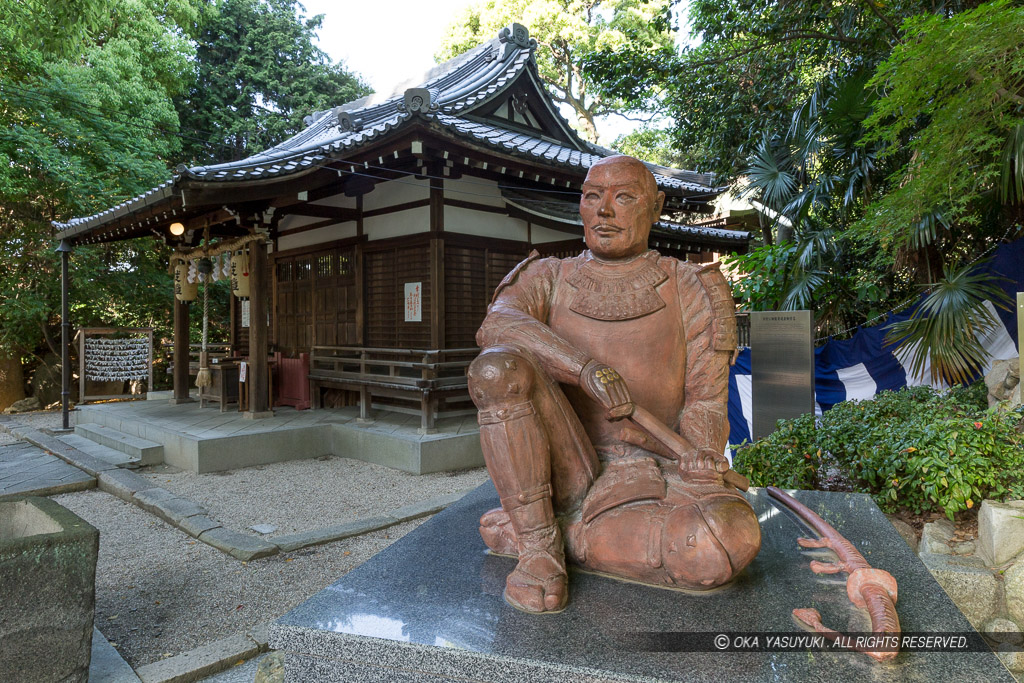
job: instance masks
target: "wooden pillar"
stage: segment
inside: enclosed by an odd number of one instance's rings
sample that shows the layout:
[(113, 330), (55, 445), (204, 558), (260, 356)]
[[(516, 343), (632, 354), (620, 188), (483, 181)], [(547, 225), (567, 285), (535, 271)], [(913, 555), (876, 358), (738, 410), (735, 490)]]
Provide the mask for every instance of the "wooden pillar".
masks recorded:
[[(430, 266), (431, 288), (431, 349), (443, 349), (445, 344), (444, 315), (445, 286), (443, 233), (444, 229), (444, 198), (443, 179), (434, 176), (430, 181)], [(433, 166), (431, 175), (440, 176), (440, 168)]]
[(189, 364), (189, 303), (179, 301), (175, 296), (173, 304), (173, 362), (174, 366), (173, 375), (173, 393), (172, 404), (187, 402), (191, 400), (189, 394), (190, 385)]
[(248, 418), (273, 417), (268, 398), (268, 338), (269, 334), (267, 308), (268, 263), (265, 244), (257, 242), (250, 244), (250, 287), (249, 370), (251, 375), (247, 380), (249, 391), (249, 409), (244, 415)]

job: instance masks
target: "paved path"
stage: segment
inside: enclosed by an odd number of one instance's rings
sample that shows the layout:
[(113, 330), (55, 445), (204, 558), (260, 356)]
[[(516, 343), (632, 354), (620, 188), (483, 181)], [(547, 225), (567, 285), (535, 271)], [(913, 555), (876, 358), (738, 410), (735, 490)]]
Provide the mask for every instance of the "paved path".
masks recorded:
[(96, 478), (31, 444), (20, 441), (12, 444), (0, 446), (0, 499), (17, 495), (41, 495), (46, 496), (92, 488), (96, 486)]

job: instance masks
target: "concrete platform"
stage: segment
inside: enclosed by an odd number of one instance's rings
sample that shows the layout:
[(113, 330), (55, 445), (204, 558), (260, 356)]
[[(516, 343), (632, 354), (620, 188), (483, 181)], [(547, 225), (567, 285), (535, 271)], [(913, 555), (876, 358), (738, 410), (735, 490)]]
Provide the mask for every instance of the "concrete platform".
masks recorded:
[(477, 467), (484, 464), (479, 442), (479, 429), (474, 415), (438, 420), (436, 434), (419, 434), (419, 417), (380, 411), (373, 423), (363, 424), (357, 420), (358, 408), (297, 411), (289, 407), (275, 408), (273, 417), (253, 420), (233, 411), (221, 413), (216, 407), (201, 408), (197, 402), (174, 405), (160, 401), (140, 401), (83, 405), (70, 414), (74, 425), (91, 423), (162, 445), (164, 463), (197, 473), (204, 473), (328, 455), (354, 458), (418, 474)]
[(516, 560), (488, 554), (478, 532), (478, 516), (499, 503), (492, 485), (487, 483), (287, 614), (271, 627), (270, 646), (285, 652), (286, 680), (306, 683), (334, 681), (375, 681), (421, 683), (428, 681), (660, 681), (895, 681), (1014, 681), (1008, 672), (867, 495), (799, 491), (796, 496), (846, 535), (874, 566), (890, 571), (899, 581), (898, 613), (904, 633), (962, 635), (971, 648), (903, 651), (890, 663), (877, 663), (860, 652), (836, 651), (824, 645), (770, 647), (766, 636), (811, 636), (798, 628), (791, 615), (795, 607), (816, 607), (829, 627), (861, 635), (869, 628), (866, 611), (854, 608), (847, 598), (844, 577), (812, 574), (808, 561), (832, 557), (829, 551), (802, 551), (796, 539), (809, 533), (788, 514), (774, 507), (763, 489), (747, 494), (762, 524), (762, 547), (759, 556), (732, 584), (704, 594), (657, 588), (571, 570), (569, 605), (558, 614), (534, 615), (515, 610), (502, 599), (505, 580)]

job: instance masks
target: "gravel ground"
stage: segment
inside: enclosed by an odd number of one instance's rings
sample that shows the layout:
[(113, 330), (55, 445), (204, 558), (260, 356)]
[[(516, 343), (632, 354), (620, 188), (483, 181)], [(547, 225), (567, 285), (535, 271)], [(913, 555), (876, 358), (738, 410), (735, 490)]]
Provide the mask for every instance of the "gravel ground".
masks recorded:
[(144, 511), (103, 492), (94, 490), (57, 496), (52, 498), (101, 530), (96, 582), (96, 626), (134, 668), (189, 650), (265, 622), (272, 621), (388, 546), (424, 520), (417, 520), (355, 538), (243, 563), (177, 530)]
[[(96, 625), (133, 668), (176, 655), (278, 618), (425, 521), (420, 519), (358, 537), (243, 563), (193, 538), (139, 508), (97, 489), (52, 497), (100, 530), (100, 546), (96, 582)], [(488, 478), (484, 469), (416, 476), (369, 463), (336, 457), (325, 457), (196, 476), (164, 465), (138, 471), (158, 485), (209, 508), (211, 516), (233, 530), (256, 535), (248, 526), (270, 523), (278, 528), (267, 537), (314, 529), (357, 519), (385, 514), (399, 507), (445, 494), (472, 489)], [(60, 411), (19, 414), (12, 419), (37, 429), (59, 429), (62, 423)], [(239, 667), (223, 674), (233, 680), (252, 680), (247, 668)], [(0, 443), (15, 441), (0, 432)]]
[(480, 468), (460, 472), (414, 475), (375, 464), (334, 456), (325, 456), (311, 460), (301, 460), (200, 475), (163, 466), (143, 469), (139, 472), (159, 486), (208, 508), (212, 517), (228, 528), (245, 533), (255, 534), (249, 527), (259, 524), (268, 524), (278, 527), (267, 537), (310, 530), (379, 515), (400, 507), (446, 494), (471, 490), (488, 479), (486, 469)]

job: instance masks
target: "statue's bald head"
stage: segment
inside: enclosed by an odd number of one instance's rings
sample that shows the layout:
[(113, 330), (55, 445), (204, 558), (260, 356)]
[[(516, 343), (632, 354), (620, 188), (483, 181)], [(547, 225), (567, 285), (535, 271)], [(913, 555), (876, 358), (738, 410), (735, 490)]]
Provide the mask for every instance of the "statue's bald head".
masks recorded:
[(609, 167), (615, 169), (618, 173), (631, 175), (642, 184), (645, 193), (652, 201), (658, 194), (657, 184), (653, 174), (639, 159), (626, 155), (614, 155), (598, 160), (592, 165), (587, 177), (589, 179), (594, 170)]
[(584, 182), (580, 205), (587, 245), (596, 256), (608, 259), (622, 259), (641, 253), (647, 248), (647, 240), (652, 224), (659, 219), (665, 196), (658, 188), (654, 176), (640, 160), (624, 155), (617, 155), (598, 160), (592, 165)]

